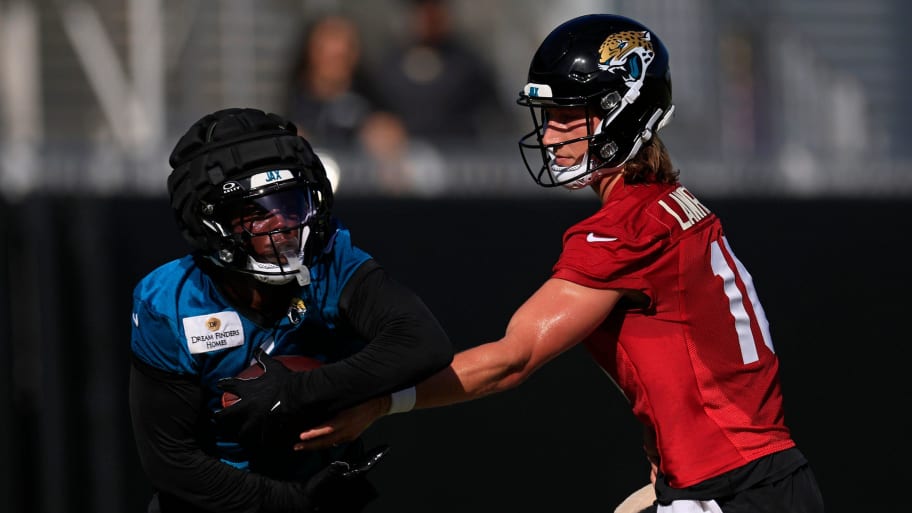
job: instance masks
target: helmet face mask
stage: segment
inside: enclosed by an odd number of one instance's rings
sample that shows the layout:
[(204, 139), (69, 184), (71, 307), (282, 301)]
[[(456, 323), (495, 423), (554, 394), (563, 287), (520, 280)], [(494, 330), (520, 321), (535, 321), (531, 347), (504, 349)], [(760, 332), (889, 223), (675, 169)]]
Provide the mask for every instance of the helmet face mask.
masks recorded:
[(196, 252), (223, 268), (250, 276), (263, 283), (281, 285), (294, 281), (303, 286), (310, 282), (310, 268), (323, 253), (330, 237), (332, 189), (322, 164), (306, 140), (298, 136), (295, 125), (276, 115), (253, 109), (232, 108), (215, 112), (198, 120), (175, 146), (170, 159), (173, 170), (168, 180), (172, 208), (183, 235)]
[[(590, 158), (599, 125), (594, 132), (592, 126), (601, 123), (599, 119), (594, 117), (590, 109), (584, 105), (568, 105), (557, 107), (538, 107), (530, 105), (534, 129), (522, 137), (519, 143), (523, 160), (536, 183), (543, 186), (564, 186), (571, 189), (578, 189), (589, 185), (595, 178), (594, 172), (605, 167), (599, 159)], [(560, 142), (545, 144), (543, 140), (545, 130), (550, 120), (559, 109), (578, 114), (577, 118), (586, 128), (585, 135), (572, 135)], [(586, 150), (582, 152), (576, 162), (568, 166), (559, 164), (557, 155), (561, 148), (568, 146), (577, 146), (585, 142)], [(537, 170), (533, 170), (533, 157), (526, 154), (539, 154), (542, 163)]]
[[(585, 15), (566, 22), (550, 33), (539, 47), (530, 64), (528, 82), (520, 93), (517, 103), (530, 109), (534, 128), (520, 139), (519, 144), (525, 165), (537, 184), (547, 187), (562, 186), (575, 189), (589, 185), (600, 176), (620, 171), (624, 163), (635, 155), (652, 134), (669, 121), (673, 112), (667, 50), (654, 33), (634, 20), (616, 15)], [(584, 137), (547, 145), (542, 141), (548, 126), (548, 115), (559, 109), (575, 109), (584, 114), (588, 132)], [(588, 141), (587, 151), (575, 165), (559, 166), (554, 158), (557, 148), (583, 139)], [(533, 153), (539, 154), (542, 165), (533, 165)]]
[[(218, 252), (214, 256), (220, 264), (244, 272), (265, 283), (281, 285), (295, 280), (307, 282), (307, 265), (314, 260), (321, 249), (316, 238), (309, 237), (314, 231), (312, 225), (317, 221), (320, 200), (309, 182), (300, 180), (301, 170), (265, 170), (244, 179), (226, 182), (211, 201), (204, 201), (201, 210), (202, 223), (211, 231), (211, 236), (221, 239)], [(260, 187), (267, 177), (274, 183), (269, 187)]]

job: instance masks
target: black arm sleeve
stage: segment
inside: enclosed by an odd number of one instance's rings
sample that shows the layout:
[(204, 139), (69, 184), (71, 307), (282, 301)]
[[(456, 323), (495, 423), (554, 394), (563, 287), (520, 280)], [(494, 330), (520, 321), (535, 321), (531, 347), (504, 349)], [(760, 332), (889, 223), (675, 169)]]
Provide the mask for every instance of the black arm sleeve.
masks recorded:
[(230, 466), (204, 452), (197, 434), (203, 432), (196, 427), (208, 420), (199, 385), (189, 378), (164, 372), (133, 358), (129, 386), (129, 403), (136, 446), (143, 468), (161, 497), (162, 512), (179, 511), (234, 513), (261, 513), (299, 512), (308, 511), (308, 504), (297, 484), (277, 481)]
[(365, 348), (350, 357), (311, 371), (295, 373), (286, 395), (294, 404), (293, 409), (321, 408), (331, 412), (352, 406), (374, 397), (416, 384), (449, 364), (453, 357), (453, 347), (448, 336), (434, 315), (417, 294), (395, 280), (375, 261), (369, 259), (356, 273), (343, 290), (340, 305), (342, 314), (349, 322), (354, 330), (369, 341)]

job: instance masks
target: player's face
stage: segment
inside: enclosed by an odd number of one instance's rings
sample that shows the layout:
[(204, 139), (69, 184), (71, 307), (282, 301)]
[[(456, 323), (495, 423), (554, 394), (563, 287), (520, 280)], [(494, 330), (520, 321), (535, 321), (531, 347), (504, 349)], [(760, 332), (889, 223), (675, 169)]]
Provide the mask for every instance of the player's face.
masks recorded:
[(255, 208), (250, 208), (244, 213), (234, 218), (233, 224), (235, 233), (249, 232), (250, 234), (257, 235), (298, 226), (299, 218), (295, 215), (290, 215), (278, 209), (274, 209), (267, 211)]
[(249, 239), (250, 248), (259, 260), (274, 263), (286, 263), (281, 255), (287, 252), (296, 253), (300, 246), (298, 235), (299, 219), (295, 216), (289, 216), (276, 209), (268, 212), (251, 210), (247, 215), (237, 218), (233, 224), (235, 233), (242, 233), (246, 232), (251, 235)]
[(259, 260), (274, 263), (285, 263), (283, 254), (290, 252), (295, 254), (300, 248), (300, 229), (302, 221), (308, 216), (309, 203), (295, 190), (239, 205), (232, 216), (231, 225), (234, 233), (247, 235), (251, 251)]
[[(588, 140), (586, 139), (600, 120), (594, 117), (590, 119), (587, 126), (586, 110), (582, 107), (577, 108), (562, 108), (546, 109), (545, 113), (547, 121), (542, 138), (542, 143), (546, 146), (553, 148), (556, 159), (556, 164), (563, 167), (569, 167), (581, 161), (588, 148)], [(571, 140), (575, 141), (567, 144), (560, 144)]]

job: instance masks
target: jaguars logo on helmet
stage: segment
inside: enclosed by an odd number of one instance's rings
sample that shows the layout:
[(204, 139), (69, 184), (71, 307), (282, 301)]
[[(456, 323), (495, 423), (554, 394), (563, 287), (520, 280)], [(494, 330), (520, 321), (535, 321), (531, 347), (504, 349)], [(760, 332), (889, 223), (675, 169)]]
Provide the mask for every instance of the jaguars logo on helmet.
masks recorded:
[[(628, 80), (641, 80), (647, 67), (654, 57), (650, 33), (645, 31), (625, 31), (609, 35), (601, 45), (599, 49), (600, 58), (599, 67), (604, 70), (623, 68), (628, 72)], [(631, 57), (636, 57), (640, 60), (629, 61)]]

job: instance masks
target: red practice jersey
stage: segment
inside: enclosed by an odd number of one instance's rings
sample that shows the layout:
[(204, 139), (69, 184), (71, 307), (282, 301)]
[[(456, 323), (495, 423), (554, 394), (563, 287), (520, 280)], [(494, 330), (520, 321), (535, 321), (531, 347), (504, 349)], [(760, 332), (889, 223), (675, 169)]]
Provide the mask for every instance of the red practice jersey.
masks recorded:
[(729, 245), (719, 219), (680, 184), (626, 184), (620, 180), (599, 212), (565, 231), (562, 254), (555, 265), (553, 277), (593, 288), (639, 291), (650, 300), (633, 303), (624, 298), (608, 318), (585, 342), (587, 349), (627, 397), (637, 418), (656, 432), (662, 470), (670, 485), (683, 489), (759, 458), (795, 445), (784, 422), (778, 365), (766, 318), (750, 276)]

